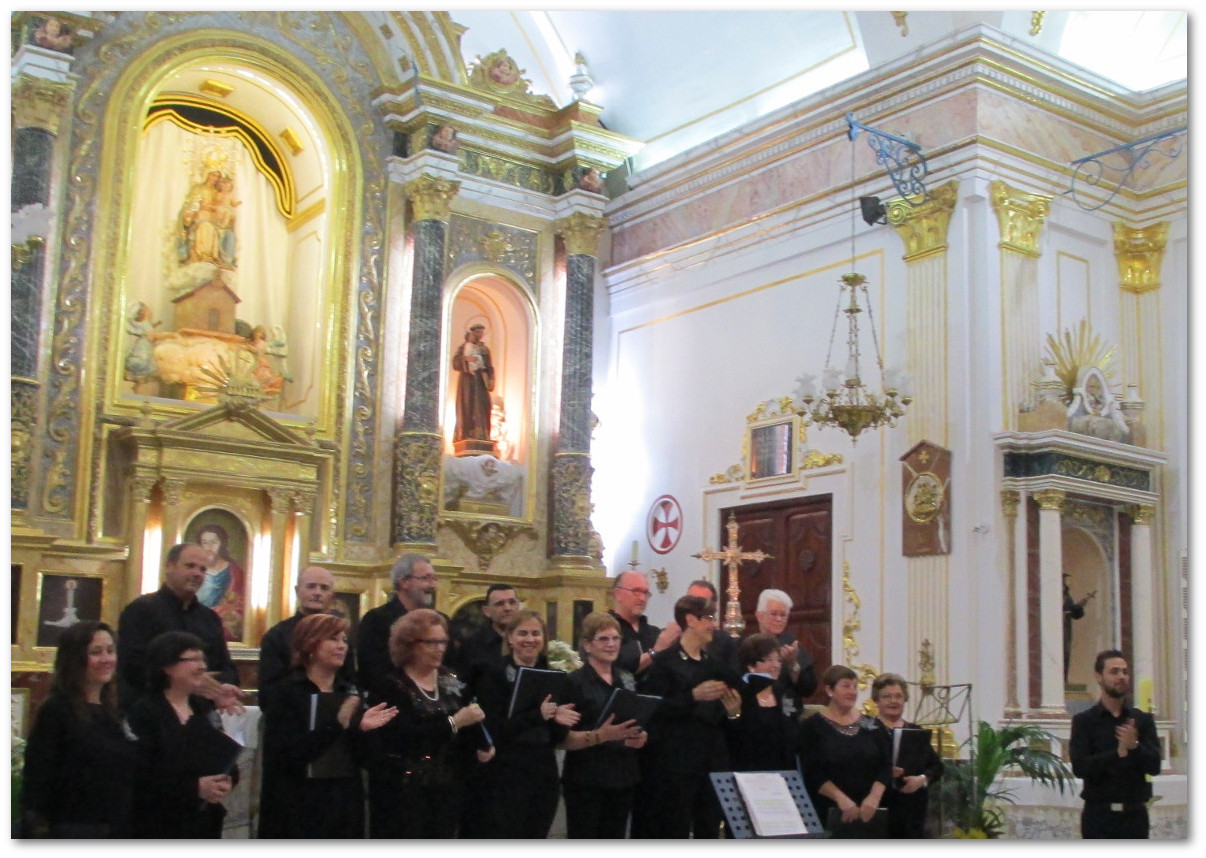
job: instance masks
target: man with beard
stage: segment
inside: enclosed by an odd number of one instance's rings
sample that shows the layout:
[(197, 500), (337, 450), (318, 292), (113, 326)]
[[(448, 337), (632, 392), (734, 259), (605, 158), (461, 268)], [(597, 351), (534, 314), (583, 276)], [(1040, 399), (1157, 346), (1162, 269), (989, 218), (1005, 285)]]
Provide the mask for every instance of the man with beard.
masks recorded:
[[(278, 623), (266, 632), (261, 641), (258, 679), (260, 691), (288, 674), (292, 659), (292, 635), (294, 629), (303, 617), (312, 614), (330, 612), (335, 600), (334, 575), (321, 566), (313, 565), (302, 569), (295, 590), (297, 597), (297, 609), (294, 615)], [(339, 676), (353, 684), (355, 680), (355, 663), (353, 650), (350, 645), (343, 665), (338, 672)]]
[(1094, 668), (1096, 680), (1101, 689), (1100, 701), (1072, 718), (1069, 752), (1074, 774), (1083, 780), (1081, 832), (1084, 839), (1145, 839), (1149, 837), (1149, 822), (1146, 802), (1152, 798), (1152, 787), (1147, 777), (1160, 772), (1161, 751), (1152, 716), (1125, 703), (1130, 687), (1129, 667), (1120, 650), (1106, 650), (1097, 655)]
[(427, 557), (413, 553), (405, 553), (398, 558), (391, 569), (391, 578), (394, 588), (394, 597), (384, 604), (365, 613), (359, 625), (356, 646), (359, 667), (358, 674), (360, 688), (367, 691), (375, 701), (380, 701), (388, 687), (388, 675), (392, 667), (388, 646), (390, 630), (394, 622), (409, 611), (421, 608), (434, 608), (437, 579), (432, 564)]

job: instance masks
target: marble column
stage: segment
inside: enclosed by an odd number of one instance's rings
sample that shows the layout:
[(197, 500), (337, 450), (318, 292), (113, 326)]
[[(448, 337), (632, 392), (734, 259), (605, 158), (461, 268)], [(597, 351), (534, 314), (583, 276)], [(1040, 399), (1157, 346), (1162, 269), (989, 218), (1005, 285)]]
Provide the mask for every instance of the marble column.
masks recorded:
[(1042, 343), (1039, 310), (1038, 265), (1041, 231), (1050, 212), (1051, 196), (1019, 192), (1000, 180), (990, 183), (990, 198), (997, 215), (1001, 239), (998, 245), (1001, 257), (1002, 393), (1002, 427), (1007, 430), (1017, 430), (1019, 405), (1033, 399), (1032, 382), (1040, 376)]
[(1131, 531), (1131, 573), (1132, 652), (1129, 654), (1135, 705), (1144, 711), (1155, 712), (1156, 650), (1155, 646), (1156, 604), (1153, 559), (1152, 525), (1155, 515), (1155, 507), (1136, 505), (1129, 510), (1133, 520)]
[(553, 561), (558, 565), (592, 567), (598, 564), (590, 556), (592, 529), (591, 519), (590, 482), (593, 471), (590, 458), (594, 276), (598, 237), (605, 225), (604, 219), (582, 212), (575, 212), (557, 224), (557, 232), (564, 240), (566, 256), (566, 290), (559, 423), (552, 466), (553, 505), (552, 512)]
[(440, 373), (443, 357), (442, 330), (445, 242), (451, 204), (461, 183), (426, 174), (403, 185), (413, 209), (413, 262), (410, 323), (403, 422), (395, 444), (393, 544), (429, 551), (435, 550), (439, 507), (438, 493), (443, 446), (440, 430)]
[[(1020, 493), (1013, 490), (1005, 490), (1000, 493), (1002, 513), (1005, 523), (1005, 540), (1007, 583), (1007, 611), (1005, 652), (1006, 672), (1006, 690), (1005, 717), (1017, 717), (1022, 713), (1020, 701), (1025, 696), (1018, 693), (1026, 687), (1019, 665), (1025, 663), (1024, 653), (1019, 653), (1019, 646), (1027, 637), (1019, 632), (1019, 619), (1025, 616), (1025, 576), (1020, 574), (1018, 567), (1018, 513), (1020, 502)], [(1020, 556), (1026, 556), (1023, 550)]]
[[(904, 368), (911, 378), (914, 403), (904, 419), (909, 447), (924, 439), (948, 448), (948, 362), (947, 237), (950, 219), (958, 198), (958, 182), (952, 181), (931, 190), (929, 199), (916, 206), (899, 199), (887, 203), (887, 218), (904, 244), (907, 299), (907, 349)], [(947, 555), (906, 558), (908, 573), (907, 641), (916, 643), (929, 638), (942, 675), (937, 679), (941, 684), (950, 681), (950, 636), (949, 621), (950, 563)]]
[(54, 147), (61, 117), (68, 111), (73, 85), (20, 73), (12, 87), (13, 128), (10, 196), (12, 225), (11, 288), (11, 375), (10, 398), (11, 430), (11, 483), (10, 508), (20, 516), (28, 508), (31, 472), (37, 428), (38, 371), (43, 293)]
[(1129, 227), (1121, 223), (1114, 223), (1114, 249), (1119, 273), (1120, 297), (1120, 369), (1124, 382), (1137, 384), (1139, 394), (1146, 402), (1145, 421), (1148, 446), (1154, 449), (1165, 449), (1162, 385), (1161, 270), (1167, 243), (1169, 222), (1160, 222), (1141, 229)]
[(1051, 489), (1036, 492), (1034, 496), (1039, 506), (1039, 551), (1040, 587), (1037, 609), (1038, 615), (1030, 625), (1032, 633), (1037, 626), (1040, 651), (1040, 715), (1049, 717), (1066, 715), (1063, 671), (1064, 658), (1063, 653), (1062, 532), (1062, 506), (1066, 496), (1063, 491)]

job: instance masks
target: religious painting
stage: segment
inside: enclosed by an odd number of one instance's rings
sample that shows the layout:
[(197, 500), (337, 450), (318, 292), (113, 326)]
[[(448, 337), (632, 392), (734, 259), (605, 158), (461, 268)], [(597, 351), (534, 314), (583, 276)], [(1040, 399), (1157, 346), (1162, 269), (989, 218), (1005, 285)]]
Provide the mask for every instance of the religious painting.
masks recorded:
[(221, 619), (227, 641), (240, 642), (245, 639), (248, 581), (245, 571), (249, 538), (247, 528), (234, 512), (213, 506), (197, 513), (186, 527), (184, 541), (198, 544), (210, 554), (210, 561), (203, 584), (197, 594), (197, 600), (202, 604), (213, 609)]
[(349, 623), (348, 639), (355, 642), (359, 622), (361, 615), (361, 593), (356, 592), (336, 591), (334, 595), (334, 600), (329, 612), (347, 619)]
[(927, 441), (921, 441), (902, 457), (902, 552), (905, 557), (943, 555), (950, 553), (950, 482), (951, 452)]
[(795, 440), (797, 436), (799, 417), (781, 418), (751, 426), (748, 431), (748, 441), (747, 482), (790, 475), (795, 472)]
[(40, 577), (36, 640), (35, 646), (55, 648), (63, 631), (79, 622), (100, 620), (103, 590), (103, 577), (69, 573), (42, 573)]
[[(149, 105), (140, 137), (133, 180), (131, 218), (140, 250), (128, 253), (121, 318), (115, 325), (121, 393), (213, 404), (223, 387), (258, 400), (265, 411), (316, 416), (319, 405), (329, 289), (323, 285), (327, 222), (322, 162), (309, 138), (303, 146), (296, 129), (312, 126), (296, 107), (258, 106), (281, 114), (278, 119), (301, 145), (291, 154), (237, 98), (221, 103), (212, 98), (169, 92), (168, 85)], [(216, 77), (204, 84), (216, 91), (224, 86), (239, 92), (246, 90)]]

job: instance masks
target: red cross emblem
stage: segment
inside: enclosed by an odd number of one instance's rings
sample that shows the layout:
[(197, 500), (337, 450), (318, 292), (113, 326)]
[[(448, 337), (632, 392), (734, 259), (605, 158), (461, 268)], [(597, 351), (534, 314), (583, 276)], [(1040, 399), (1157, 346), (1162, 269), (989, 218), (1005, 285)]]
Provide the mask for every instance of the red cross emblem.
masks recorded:
[(658, 554), (665, 554), (671, 551), (678, 543), (682, 530), (682, 512), (677, 500), (672, 495), (662, 495), (653, 502), (647, 517), (647, 539), (652, 550)]

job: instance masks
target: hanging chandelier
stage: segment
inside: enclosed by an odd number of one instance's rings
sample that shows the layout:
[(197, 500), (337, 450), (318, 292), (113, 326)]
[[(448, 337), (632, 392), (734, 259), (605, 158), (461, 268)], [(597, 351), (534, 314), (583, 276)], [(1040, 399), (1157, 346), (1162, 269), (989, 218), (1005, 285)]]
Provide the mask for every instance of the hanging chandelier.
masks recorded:
[[(853, 270), (855, 258), (855, 230), (860, 209), (859, 201), (855, 200), (851, 231), (851, 272), (843, 275), (822, 379), (823, 393), (818, 396), (810, 389), (805, 390), (801, 400), (804, 406), (799, 412), (806, 421), (821, 428), (834, 427), (845, 431), (855, 444), (862, 431), (894, 426), (912, 402), (911, 396), (902, 393), (895, 383), (885, 383), (885, 372), (867, 288), (867, 277)], [(861, 367), (862, 349), (860, 338), (859, 318), (865, 306), (875, 354), (875, 365), (879, 378), (879, 393), (873, 392), (863, 381)], [(846, 361), (843, 373), (832, 367), (833, 346), (839, 317), (843, 312), (847, 319)], [(851, 174), (852, 196), (854, 192), (854, 154), (852, 145)], [(856, 132), (851, 126), (851, 141)]]

